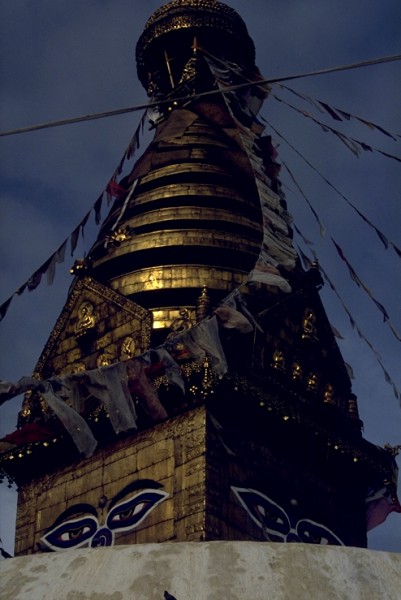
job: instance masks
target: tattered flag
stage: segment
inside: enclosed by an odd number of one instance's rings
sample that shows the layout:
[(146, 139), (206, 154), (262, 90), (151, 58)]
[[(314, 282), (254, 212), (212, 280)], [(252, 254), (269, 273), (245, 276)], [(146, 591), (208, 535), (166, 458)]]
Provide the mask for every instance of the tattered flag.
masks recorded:
[(95, 217), (95, 221), (96, 225), (99, 225), (101, 221), (101, 211), (102, 207), (103, 195), (105, 193), (101, 192), (103, 193), (99, 196), (94, 205)]
[(0, 306), (0, 321), (4, 318), (7, 313), (11, 302), (14, 296), (14, 294)]

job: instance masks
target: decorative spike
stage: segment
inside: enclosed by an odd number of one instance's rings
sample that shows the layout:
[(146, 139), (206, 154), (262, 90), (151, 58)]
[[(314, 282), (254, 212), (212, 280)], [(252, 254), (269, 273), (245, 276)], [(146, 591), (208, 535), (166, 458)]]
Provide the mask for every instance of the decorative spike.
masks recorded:
[(210, 298), (208, 294), (208, 290), (206, 285), (204, 285), (201, 293), (197, 301), (196, 312), (196, 316), (197, 322), (199, 322), (211, 315), (211, 303)]

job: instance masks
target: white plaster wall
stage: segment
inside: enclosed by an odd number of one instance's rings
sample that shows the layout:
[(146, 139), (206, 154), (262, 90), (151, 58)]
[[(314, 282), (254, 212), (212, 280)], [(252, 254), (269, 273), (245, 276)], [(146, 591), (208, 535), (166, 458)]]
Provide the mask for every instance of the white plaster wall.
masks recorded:
[(244, 542), (206, 542), (135, 545), (93, 549), (80, 549), (64, 552), (32, 555), (0, 561), (0, 599), (12, 600), (164, 600), (164, 590), (168, 590), (177, 600), (392, 600), (401, 600), (401, 554), (388, 553), (342, 547), (295, 544), (279, 544)]

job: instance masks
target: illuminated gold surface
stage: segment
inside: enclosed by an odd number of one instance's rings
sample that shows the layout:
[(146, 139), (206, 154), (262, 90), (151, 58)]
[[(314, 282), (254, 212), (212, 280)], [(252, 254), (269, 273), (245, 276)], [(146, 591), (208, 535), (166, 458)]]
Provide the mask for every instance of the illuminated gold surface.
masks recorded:
[[(65, 306), (51, 333), (44, 349), (35, 368), (35, 375), (40, 378), (55, 374), (75, 372), (84, 365), (86, 369), (96, 368), (100, 355), (107, 353), (112, 361), (118, 360), (119, 354), (118, 347), (127, 336), (131, 336), (135, 341), (135, 354), (140, 354), (149, 348), (152, 323), (151, 313), (139, 306), (122, 295), (88, 277), (76, 281)], [(90, 303), (96, 315), (96, 334), (91, 344), (91, 350), (80, 347), (76, 332), (80, 317), (79, 310), (83, 303)]]
[(217, 207), (213, 208), (200, 206), (181, 206), (176, 208), (170, 207), (161, 208), (137, 215), (127, 222), (134, 227), (140, 227), (144, 225), (153, 223), (161, 224), (165, 222), (174, 221), (178, 219), (187, 220), (198, 219), (214, 221), (226, 223), (234, 223), (248, 228), (256, 232), (260, 232), (261, 228), (259, 223), (243, 215), (235, 214), (231, 211)]
[[(191, 246), (195, 246), (204, 248), (211, 247), (217, 249), (221, 248), (235, 250), (255, 255), (255, 262), (258, 255), (259, 245), (255, 242), (251, 243), (235, 234), (219, 232), (220, 231), (205, 231), (188, 229), (186, 230), (160, 230), (145, 234), (139, 234), (122, 244), (114, 250), (113, 256), (122, 256), (129, 252), (137, 252), (142, 250), (180, 246), (185, 247), (187, 252), (191, 253)], [(202, 262), (202, 254), (196, 256), (192, 256), (191, 262)], [(102, 262), (108, 262), (103, 259), (98, 264)]]
[(185, 267), (187, 266), (168, 265), (166, 266), (141, 269), (133, 273), (112, 279), (109, 283), (113, 289), (117, 289), (123, 294), (127, 296), (144, 291), (148, 291), (161, 289), (196, 288), (200, 289), (206, 283), (208, 288), (225, 291), (230, 291), (244, 282), (248, 273), (234, 270), (225, 270), (214, 267), (196, 266)]
[(200, 184), (191, 183), (187, 184), (172, 184), (159, 187), (154, 190), (150, 190), (136, 196), (136, 203), (140, 205), (145, 205), (150, 202), (163, 198), (173, 198), (185, 196), (206, 196), (215, 197), (217, 203), (221, 197), (222, 198), (236, 201), (242, 203), (246, 203), (243, 197), (235, 190), (223, 186), (204, 183)]
[(181, 312), (183, 308), (187, 311), (189, 322), (195, 323), (196, 319), (196, 315), (194, 307), (178, 307), (176, 308), (168, 308), (163, 310), (157, 309), (151, 309), (153, 316), (153, 329), (169, 328), (173, 322), (181, 318)]
[(141, 185), (156, 181), (162, 178), (174, 176), (181, 174), (198, 174), (200, 173), (204, 176), (211, 174), (216, 175), (221, 175), (226, 179), (231, 175), (219, 165), (207, 164), (206, 162), (196, 163), (181, 161), (183, 162), (172, 164), (168, 164), (160, 168), (153, 169), (149, 174), (145, 174), (141, 179)]
[[(41, 537), (63, 511), (76, 504), (87, 503), (97, 508), (100, 523), (105, 518), (109, 501), (124, 487), (135, 480), (150, 479), (162, 484), (164, 490), (170, 494), (143, 522), (136, 530), (116, 536), (116, 543), (128, 544), (160, 541), (189, 541), (202, 539), (205, 530), (206, 424), (205, 408), (199, 408), (134, 436), (97, 452), (90, 458), (55, 473), (44, 476), (20, 488), (17, 515), (16, 554), (22, 554), (36, 551)], [(98, 506), (101, 497), (106, 497), (104, 508)]]

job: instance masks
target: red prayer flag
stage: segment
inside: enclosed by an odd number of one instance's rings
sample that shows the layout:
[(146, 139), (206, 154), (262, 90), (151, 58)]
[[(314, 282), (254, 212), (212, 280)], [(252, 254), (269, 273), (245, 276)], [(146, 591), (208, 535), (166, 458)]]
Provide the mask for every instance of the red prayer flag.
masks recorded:
[(106, 192), (112, 196), (119, 198), (123, 196), (126, 192), (126, 189), (120, 186), (117, 182), (112, 179), (108, 182), (106, 189)]

